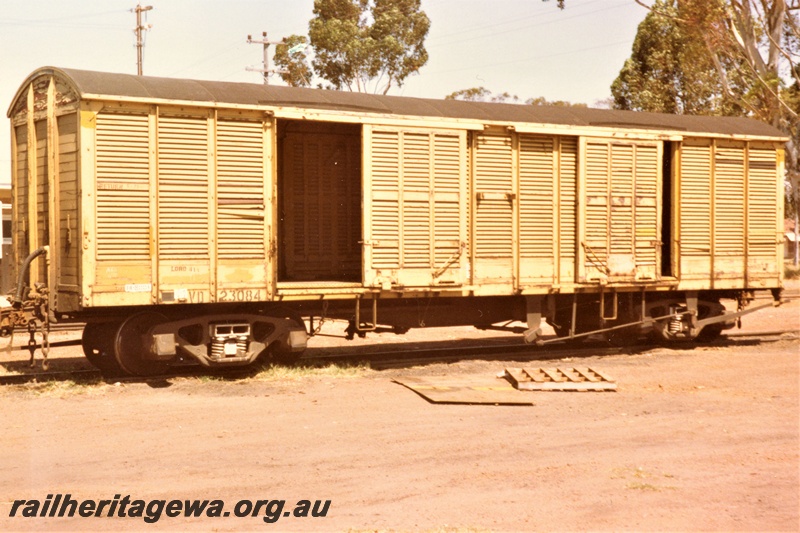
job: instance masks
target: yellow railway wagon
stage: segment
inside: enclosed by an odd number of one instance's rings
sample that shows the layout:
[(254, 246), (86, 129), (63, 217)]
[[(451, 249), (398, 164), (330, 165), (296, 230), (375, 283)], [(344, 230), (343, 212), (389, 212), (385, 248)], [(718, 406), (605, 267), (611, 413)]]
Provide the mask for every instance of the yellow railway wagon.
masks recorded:
[[(599, 332), (612, 338), (654, 332), (668, 339), (714, 337), (740, 317), (755, 290), (772, 290), (777, 302), (782, 282), (781, 247), (785, 137), (777, 129), (753, 120), (405, 98), (247, 84), (158, 78), (43, 67), (21, 85), (8, 111), (12, 127), (13, 247), (19, 282), (2, 327), (57, 320), (85, 321), (84, 351), (103, 371), (142, 374), (162, 372), (175, 359), (191, 357), (208, 366), (249, 364), (268, 353), (285, 357), (305, 349), (308, 318), (348, 318), (348, 335), (423, 326), (470, 324), (485, 328), (511, 319), (526, 322), (525, 341), (541, 342), (539, 326), (546, 319), (560, 336), (573, 337)], [(726, 314), (720, 298), (737, 298), (740, 311)]]

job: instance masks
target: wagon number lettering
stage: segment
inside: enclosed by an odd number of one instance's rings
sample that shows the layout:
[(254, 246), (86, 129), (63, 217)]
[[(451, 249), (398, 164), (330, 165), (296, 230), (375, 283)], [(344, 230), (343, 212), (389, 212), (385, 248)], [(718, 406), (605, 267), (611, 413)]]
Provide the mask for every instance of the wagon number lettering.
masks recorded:
[(261, 298), (261, 294), (259, 289), (238, 289), (234, 290), (224, 290), (218, 291), (218, 301), (223, 302), (238, 302), (259, 301)]
[(189, 290), (188, 293), (190, 303), (204, 303), (206, 298), (205, 297), (205, 292), (201, 290)]

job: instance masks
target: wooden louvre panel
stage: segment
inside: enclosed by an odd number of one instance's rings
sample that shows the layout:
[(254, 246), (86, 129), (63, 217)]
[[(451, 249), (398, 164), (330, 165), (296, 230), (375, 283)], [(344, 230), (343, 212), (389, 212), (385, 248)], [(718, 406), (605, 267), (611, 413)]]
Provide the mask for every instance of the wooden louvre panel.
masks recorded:
[(626, 143), (611, 141), (592, 140), (586, 143), (586, 169), (585, 228), (584, 251), (586, 280), (608, 278), (614, 280), (653, 279), (657, 278), (659, 221), (659, 146), (654, 143), (636, 142)]
[(465, 173), (464, 168), (465, 134), (458, 132), (414, 130), (407, 131), (376, 129), (371, 132), (372, 148), (370, 158), (372, 173), (371, 216), (372, 270), (399, 270), (396, 281), (402, 284), (418, 286), (444, 282), (462, 283), (462, 243), (466, 242), (464, 202)]
[[(610, 194), (610, 254), (614, 256), (631, 257), (634, 253), (634, 209), (636, 177), (636, 146), (629, 144), (609, 144), (611, 159)], [(614, 272), (612, 267), (612, 276)]]
[(555, 188), (558, 184), (558, 165), (557, 138), (543, 136), (519, 135), (519, 225), (520, 277), (522, 281), (552, 281), (554, 273), (555, 259), (554, 239), (556, 231), (555, 202), (557, 197)]
[(446, 267), (448, 271), (457, 272), (462, 267), (462, 252), (467, 241), (464, 207), (465, 165), (461, 156), (466, 150), (464, 135), (454, 134), (437, 134), (431, 135), (430, 140), (433, 152), (433, 161), (431, 191), (433, 200), (432, 211), (434, 222), (432, 229), (433, 233), (433, 267), (438, 270)]
[(432, 215), (431, 194), (431, 140), (428, 133), (402, 132), (402, 151), (400, 175), (401, 195), (400, 201), (402, 214), (401, 218), (402, 242), (401, 266), (407, 268), (431, 268), (433, 243), (431, 237), (434, 219)]
[(745, 250), (746, 210), (746, 175), (745, 156), (746, 142), (716, 140), (714, 147), (714, 160), (712, 206), (712, 252), (713, 262), (711, 274), (715, 288), (736, 287), (744, 280), (746, 268)]
[(681, 278), (686, 279), (706, 279), (719, 288), (749, 279), (778, 277), (780, 273), (776, 269), (776, 236), (779, 230), (775, 206), (779, 195), (776, 189), (777, 156), (774, 146), (740, 141), (693, 140), (685, 140), (681, 149), (680, 218)]
[(597, 279), (609, 275), (608, 266), (610, 238), (610, 220), (611, 216), (609, 203), (611, 171), (610, 166), (610, 145), (606, 142), (587, 142), (585, 160), (585, 197), (584, 220), (585, 227), (582, 245), (585, 259), (585, 280)]
[(58, 125), (59, 145), (58, 149), (59, 225), (59, 239), (60, 261), (58, 270), (59, 284), (77, 288), (79, 282), (78, 267), (78, 254), (80, 239), (78, 232), (78, 189), (77, 160), (78, 156), (77, 143), (77, 112), (57, 117)]
[(14, 235), (13, 241), (16, 251), (16, 263), (21, 263), (29, 253), (28, 222), (28, 144), (27, 140), (28, 128), (25, 124), (14, 127), (15, 156), (16, 172), (13, 183), (13, 201), (17, 216), (12, 220)]
[(718, 141), (715, 148), (714, 169), (714, 251), (715, 257), (734, 256), (740, 257), (744, 254), (745, 231), (745, 145), (741, 142), (728, 142)]
[(748, 277), (778, 277), (780, 263), (775, 260), (778, 250), (780, 224), (776, 202), (780, 196), (775, 185), (781, 181), (777, 176), (777, 154), (774, 146), (751, 143), (748, 150), (747, 235), (747, 253), (749, 257)]
[[(519, 136), (518, 162), (519, 174), (519, 221), (520, 275), (521, 281), (538, 282), (575, 283), (576, 229), (577, 169), (578, 137), (554, 137), (523, 134)], [(560, 270), (556, 272), (556, 265), (560, 265)]]
[[(659, 177), (660, 161), (660, 155), (659, 146), (654, 144), (640, 144), (635, 146), (635, 173), (633, 230), (634, 236), (636, 276), (640, 279), (656, 279), (660, 271), (659, 263), (661, 246), (669, 246), (669, 243), (660, 243), (660, 220), (659, 199), (661, 194)], [(668, 190), (664, 194), (671, 194)]]
[(679, 235), (679, 248), (681, 260), (681, 278), (707, 278), (710, 273), (710, 262), (712, 241), (711, 230), (711, 221), (712, 207), (710, 203), (712, 187), (711, 172), (712, 166), (711, 162), (713, 149), (712, 142), (705, 139), (684, 139), (680, 151), (679, 216), (678, 215)]
[(159, 256), (163, 259), (208, 258), (209, 222), (208, 202), (209, 174), (208, 149), (208, 120), (204, 117), (170, 116), (159, 116), (158, 121), (158, 184)]
[(560, 279), (561, 283), (575, 282), (576, 239), (577, 231), (577, 181), (578, 137), (561, 137), (559, 153), (560, 161), (559, 165), (560, 171), (558, 183), (559, 189), (559, 221), (561, 266)]
[[(36, 148), (37, 182), (36, 200), (37, 212), (36, 216), (37, 222), (38, 242), (40, 246), (50, 243), (49, 228), (50, 205), (49, 207), (50, 192), (48, 186), (48, 174), (49, 170), (48, 149), (47, 120), (38, 120), (35, 124)], [(40, 282), (46, 282), (46, 268), (39, 268)]]
[(473, 184), (475, 193), (474, 233), (474, 281), (479, 284), (496, 284), (511, 285), (514, 281), (514, 270), (513, 265), (515, 238), (514, 216), (516, 200), (515, 168), (513, 138), (510, 134), (479, 133), (475, 135), (473, 148), (474, 164)]
[(217, 124), (217, 201), (218, 205), (217, 234), (218, 258), (223, 259), (235, 259), (244, 258), (263, 259), (265, 247), (264, 196), (264, 144), (263, 123), (259, 121), (241, 121), (218, 119)]
[(513, 254), (513, 207), (515, 191), (512, 140), (511, 135), (478, 134), (476, 140), (475, 161), (475, 189), (477, 196), (475, 245), (477, 258), (510, 258)]
[(147, 260), (150, 256), (149, 150), (148, 115), (102, 112), (97, 114), (96, 127), (97, 209), (97, 257), (102, 260)]
[(372, 269), (398, 269), (401, 265), (401, 248), (400, 244), (401, 218), (400, 214), (401, 206), (399, 202), (401, 187), (398, 171), (401, 167), (401, 132), (373, 130), (371, 138), (372, 142), (371, 158), (372, 200), (372, 210), (370, 214), (372, 245)]

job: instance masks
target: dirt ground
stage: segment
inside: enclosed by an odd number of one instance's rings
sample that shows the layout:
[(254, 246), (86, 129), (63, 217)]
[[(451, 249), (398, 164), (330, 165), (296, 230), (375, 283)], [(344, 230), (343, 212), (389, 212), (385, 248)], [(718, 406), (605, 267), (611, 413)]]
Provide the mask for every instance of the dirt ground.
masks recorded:
[[(799, 531), (800, 517), (800, 300), (746, 317), (744, 331), (791, 330), (796, 333), (767, 341), (738, 336), (705, 348), (656, 348), (630, 355), (592, 356), (540, 363), (526, 360), (523, 366), (593, 366), (617, 379), (617, 392), (519, 392), (533, 397), (533, 406), (433, 404), (392, 380), (412, 376), (490, 376), (521, 362), (473, 360), (379, 371), (368, 369), (257, 376), (249, 379), (179, 378), (152, 382), (7, 386), (0, 390), (0, 530), (385, 531), (527, 531), (540, 530)], [(70, 494), (73, 500), (155, 500), (222, 499), (228, 517), (162, 517), (152, 524), (139, 517), (37, 518), (10, 515), (15, 500), (45, 500), (49, 494)], [(264, 523), (265, 509), (257, 516), (235, 517), (234, 506), (245, 500), (286, 500), (277, 522)], [(301, 500), (331, 500), (325, 517), (284, 516)], [(441, 339), (458, 343), (462, 329), (412, 333), (404, 340)], [(78, 364), (77, 347), (55, 349), (53, 367)], [(6, 370), (24, 358), (23, 351), (0, 357)]]

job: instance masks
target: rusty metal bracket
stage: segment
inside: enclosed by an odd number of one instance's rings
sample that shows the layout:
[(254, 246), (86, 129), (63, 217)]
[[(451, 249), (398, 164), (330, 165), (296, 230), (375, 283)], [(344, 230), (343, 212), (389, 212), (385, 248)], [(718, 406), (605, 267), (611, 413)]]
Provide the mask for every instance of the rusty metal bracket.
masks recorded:
[(600, 291), (600, 316), (601, 320), (606, 321), (610, 321), (617, 320), (618, 316), (618, 294), (616, 290), (612, 290), (613, 298), (613, 311), (612, 316), (605, 316), (605, 291)]
[(375, 331), (377, 328), (377, 298), (372, 298), (372, 319), (371, 326), (365, 327), (361, 327), (361, 298), (357, 298), (356, 301), (354, 328), (356, 333), (363, 333)]
[(432, 273), (432, 279), (436, 280), (439, 277), (445, 273), (452, 265), (456, 263), (463, 253), (466, 248), (467, 243), (462, 241), (459, 246), (459, 250), (448, 258), (442, 266), (436, 269)]

